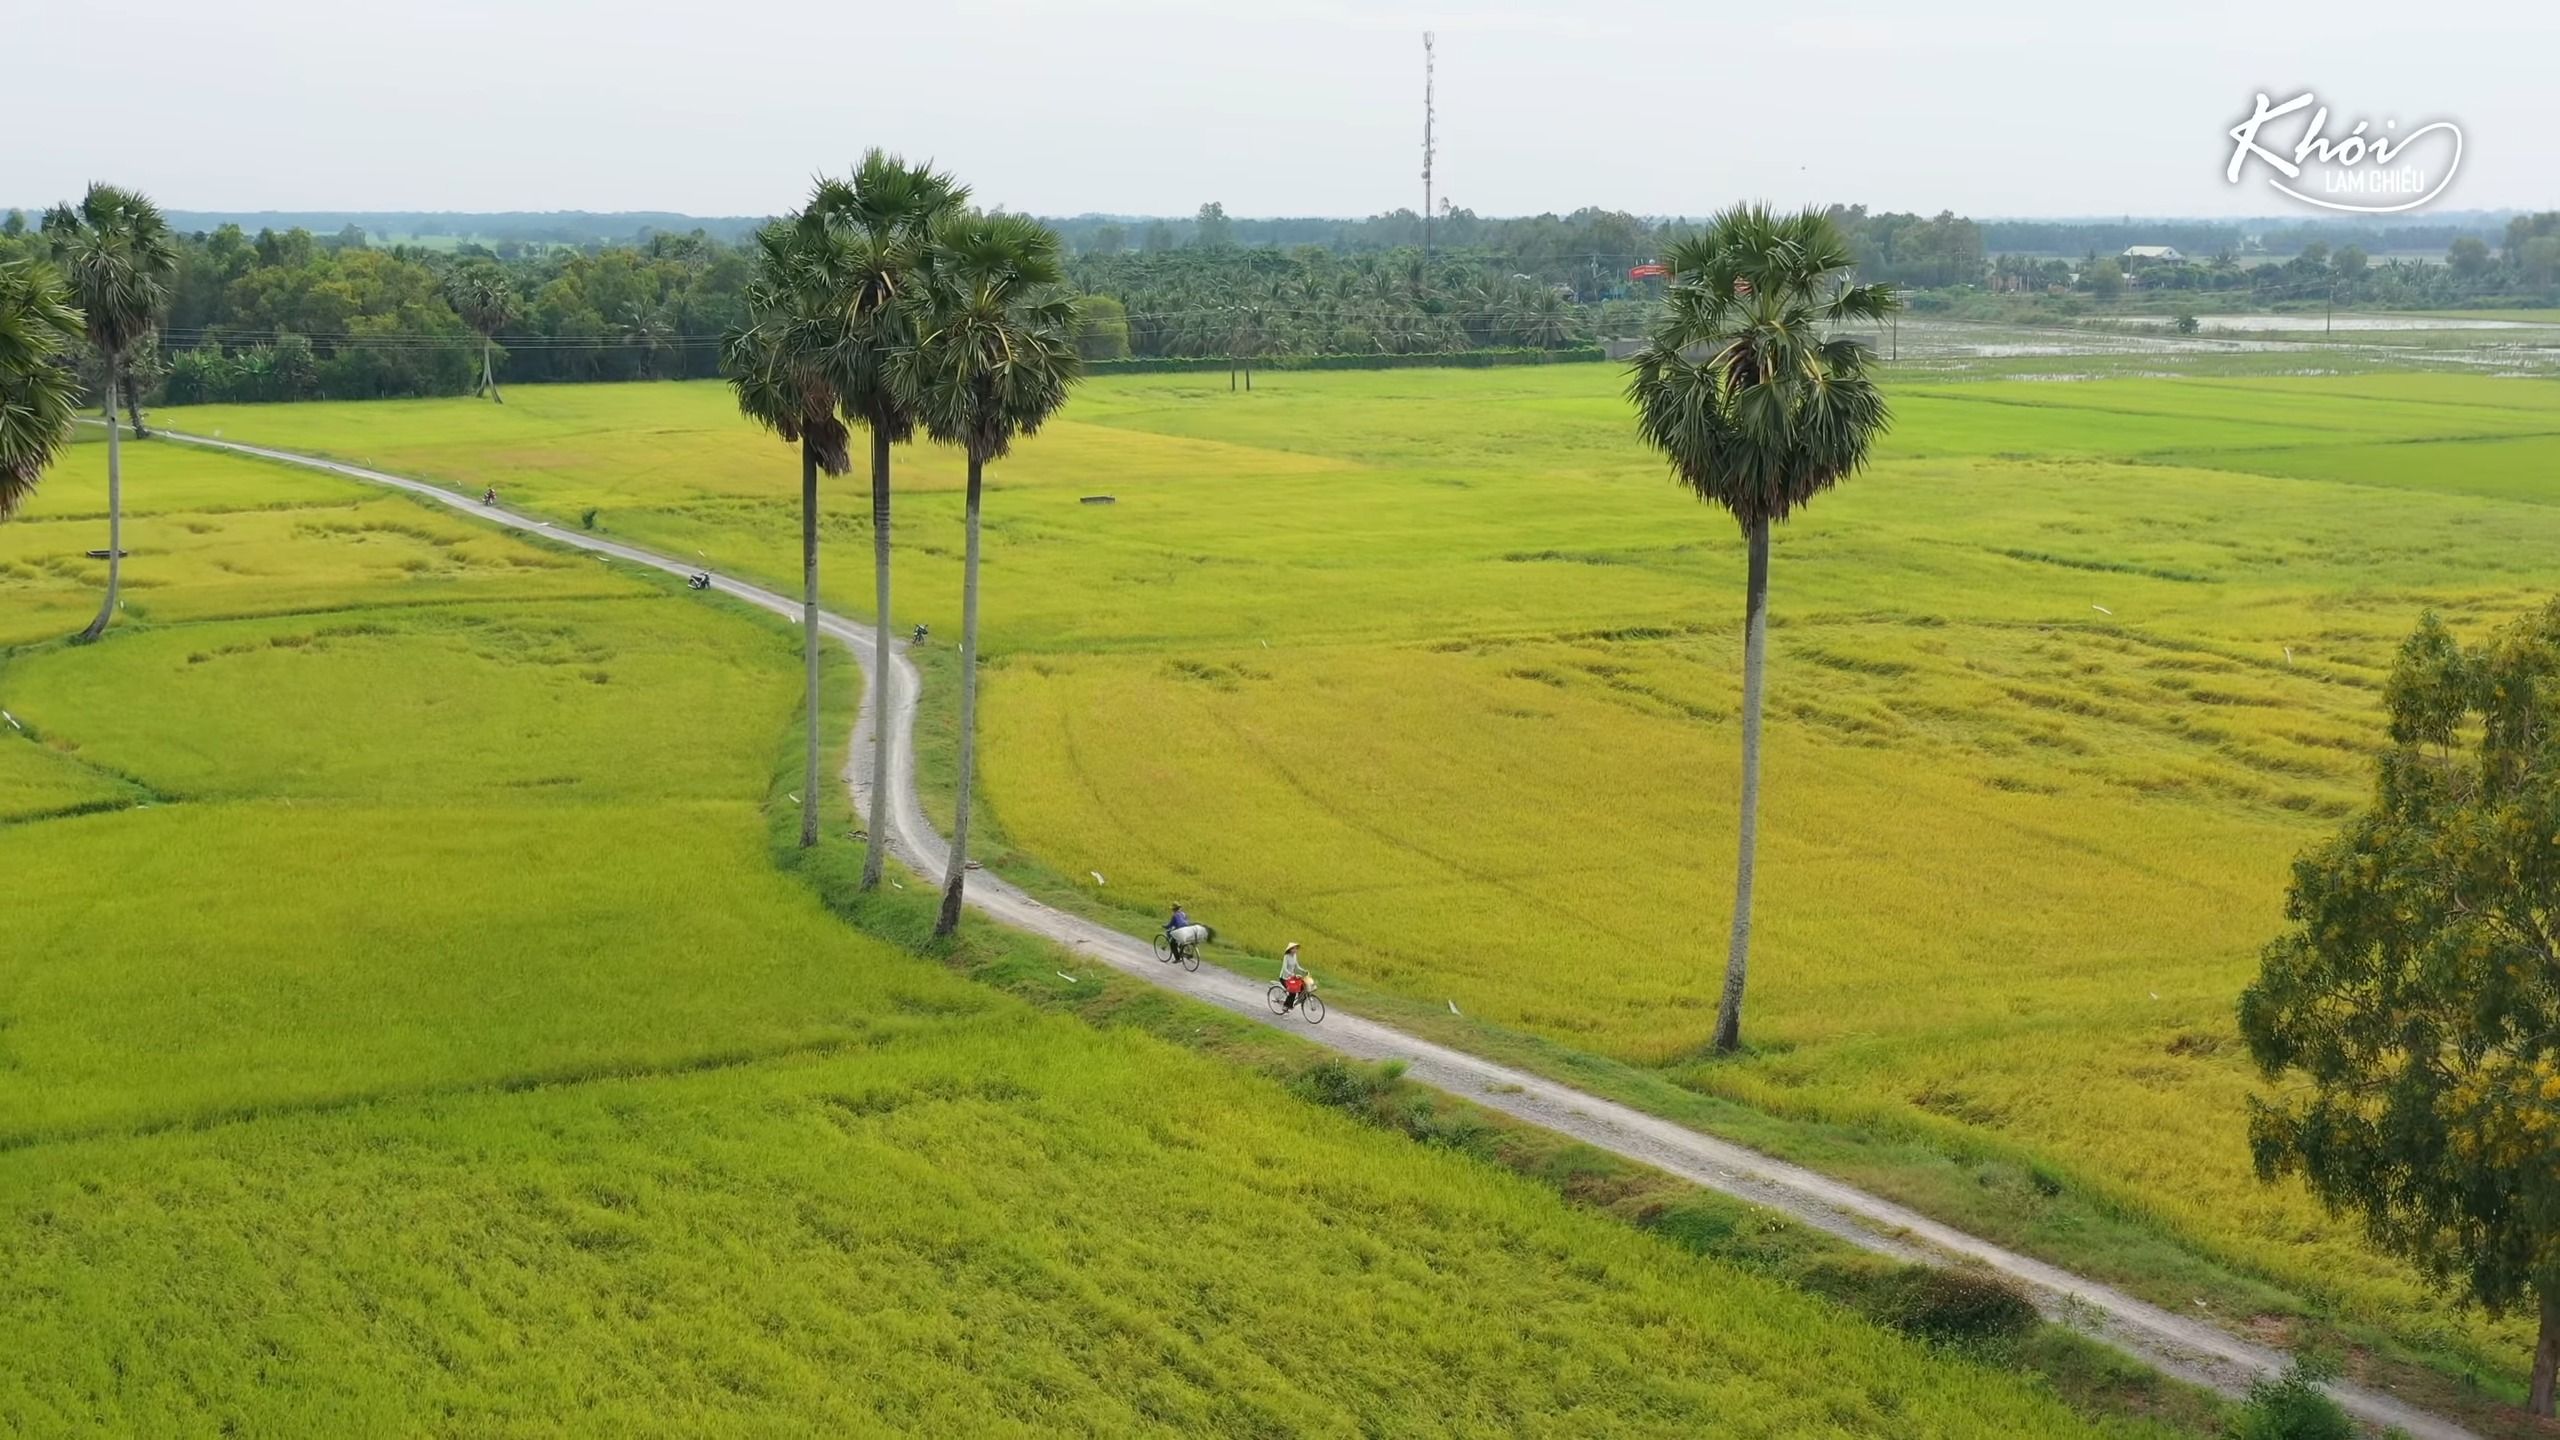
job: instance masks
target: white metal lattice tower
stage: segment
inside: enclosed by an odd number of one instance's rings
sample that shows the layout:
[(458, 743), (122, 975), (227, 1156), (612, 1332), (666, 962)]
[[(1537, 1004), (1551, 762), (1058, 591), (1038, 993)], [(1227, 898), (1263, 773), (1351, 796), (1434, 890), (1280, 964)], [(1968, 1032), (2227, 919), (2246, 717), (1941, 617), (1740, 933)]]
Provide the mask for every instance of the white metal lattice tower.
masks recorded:
[(1435, 32), (1424, 32), (1423, 45), (1425, 53), (1425, 129), (1421, 177), (1424, 185), (1423, 236), (1425, 255), (1425, 286), (1429, 284), (1429, 266), (1432, 252), (1431, 233), (1433, 205), (1432, 183), (1435, 154), (1434, 130)]

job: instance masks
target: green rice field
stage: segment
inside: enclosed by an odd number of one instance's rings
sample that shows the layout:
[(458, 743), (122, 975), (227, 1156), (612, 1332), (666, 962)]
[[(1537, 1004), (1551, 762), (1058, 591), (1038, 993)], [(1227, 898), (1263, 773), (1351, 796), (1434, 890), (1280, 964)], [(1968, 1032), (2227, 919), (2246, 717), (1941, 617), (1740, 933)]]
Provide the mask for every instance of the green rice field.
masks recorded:
[[(1137, 921), (1178, 898), (1220, 926), (1248, 968), (1294, 938), (1347, 1003), (1570, 1070), (1587, 1064), (1772, 1123), (1752, 1138), (2177, 1304), (2198, 1298), (2236, 1328), (2283, 1335), (2313, 1317), (2501, 1387), (2521, 1374), (2523, 1333), (2448, 1304), (2291, 1188), (2260, 1187), (2247, 1166), (2241, 1108), (2254, 1086), (2231, 1006), (2278, 922), (2286, 865), (2365, 795), (2385, 665), (2425, 609), (2475, 632), (2542, 599), (2560, 578), (2560, 385), (2455, 374), (2129, 376), (2067, 384), (1906, 373), (1890, 388), (1898, 423), (1877, 464), (1777, 536), (1759, 937), (1742, 1060), (1704, 1058), (1730, 891), (1741, 548), (1732, 524), (1683, 496), (1636, 442), (1610, 366), (1504, 370), (1266, 375), (1246, 394), (1216, 376), (1120, 377), (1087, 385), (1055, 427), (994, 468), (988, 510), (984, 791), (1005, 863), (1069, 901)], [(743, 423), (717, 385), (531, 390), (502, 408), (459, 401), (173, 411), (173, 424), (375, 462), (560, 517), (786, 585), (795, 576), (790, 452)], [(958, 536), (955, 456), (902, 451), (898, 622), (957, 628)], [(828, 595), (848, 612), (868, 607), (867, 498), (857, 475), (830, 492)]]
[(774, 858), (795, 812), (775, 769), (794, 744), (797, 636), (757, 615), (416, 504), (287, 468), (154, 444), (127, 447), (131, 597), (118, 627), (94, 647), (64, 645), (93, 588), (97, 446), (77, 446), (0, 546), (0, 864), (10, 878), (0, 1023), (0, 1431), (21, 1435), (1546, 1434), (1985, 1436), (2169, 1433), (2136, 1420), (2086, 1421), (2013, 1367), (1929, 1348), (1777, 1281), (1570, 1204), (1553, 1188), (1359, 1122), (1262, 1076), (1143, 1034), (1051, 1014), (847, 926)]

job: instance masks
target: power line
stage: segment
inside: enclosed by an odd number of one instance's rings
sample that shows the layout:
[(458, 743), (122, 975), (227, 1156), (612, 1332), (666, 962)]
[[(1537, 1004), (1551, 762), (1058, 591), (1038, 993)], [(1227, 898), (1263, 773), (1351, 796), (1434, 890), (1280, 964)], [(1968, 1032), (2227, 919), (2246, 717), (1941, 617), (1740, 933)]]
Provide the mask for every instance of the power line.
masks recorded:
[[(1477, 321), (1513, 318), (1521, 314), (1517, 309), (1485, 307), (1445, 311), (1398, 308), (1384, 310), (1338, 309), (1304, 302), (1284, 305), (1241, 305), (1229, 303), (1165, 311), (1131, 310), (1126, 317), (1132, 324), (1162, 324), (1189, 319), (1233, 317), (1239, 310), (1252, 310), (1270, 318), (1366, 320), (1395, 319)], [(207, 340), (254, 345), (293, 336), (317, 343), (357, 345), (395, 343), (434, 347), (473, 345), (482, 338), (475, 332), (405, 331), (359, 332), (317, 332), (208, 326), (163, 330), (163, 342), (185, 344)], [(718, 337), (675, 335), (652, 340), (611, 336), (499, 336), (490, 337), (496, 345), (510, 350), (555, 349), (625, 349), (717, 346)]]
[[(1420, 309), (1402, 289), (1384, 295), (1361, 293), (1341, 297), (1297, 296), (1284, 303), (1246, 304), (1231, 302), (1163, 310), (1129, 309), (1130, 326), (1155, 331), (1179, 328), (1187, 321), (1234, 321), (1241, 310), (1255, 312), (1265, 319), (1296, 322), (1303, 328), (1401, 332), (1453, 326), (1461, 329), (1509, 325), (1536, 318), (1516, 306), (1483, 305), (1440, 311)], [(316, 331), (212, 325), (165, 329), (161, 339), (175, 352), (211, 343), (233, 346), (267, 345), (293, 336), (333, 350), (359, 349), (387, 353), (467, 349), (483, 337), (468, 331)], [(714, 335), (674, 333), (656, 336), (587, 335), (583, 336), (500, 335), (489, 338), (512, 354), (575, 355), (681, 354), (716, 349), (722, 342)], [(2299, 279), (2280, 286), (2241, 285), (2216, 289), (2153, 291), (2164, 298), (2233, 299), (2267, 305), (2330, 295), (2337, 281), (2325, 277)], [(2012, 319), (1948, 319), (1942, 323), (2082, 335), (2125, 317), (2101, 314), (2078, 318), (2022, 316)], [(1608, 304), (1658, 305), (1658, 298), (1631, 298), (1597, 303), (1568, 300), (1578, 318), (1600, 311)]]
[[(1450, 324), (1462, 326), (1507, 323), (1535, 317), (1517, 307), (1434, 311), (1412, 308), (1374, 310), (1295, 304), (1256, 306), (1218, 305), (1171, 311), (1129, 311), (1126, 317), (1131, 326), (1162, 329), (1190, 320), (1233, 321), (1240, 310), (1253, 310), (1264, 318), (1357, 328)], [(316, 333), (285, 330), (239, 330), (219, 328), (165, 331), (162, 338), (172, 349), (188, 349), (206, 341), (253, 346), (293, 337), (336, 348), (440, 350), (471, 347), (481, 338), (475, 333), (416, 332)], [(722, 343), (718, 337), (677, 335), (650, 340), (613, 337), (493, 337), (493, 343), (511, 353), (575, 353), (715, 349)], [(1938, 323), (2057, 333), (2081, 333), (2126, 317), (2093, 314), (2075, 321), (2034, 317), (2007, 319), (1946, 318)], [(2326, 293), (2327, 285), (2316, 285), (2276, 300)], [(1571, 301), (1577, 312), (1599, 311), (1601, 306)], [(1633, 300), (1614, 303), (1648, 307), (1660, 302)]]

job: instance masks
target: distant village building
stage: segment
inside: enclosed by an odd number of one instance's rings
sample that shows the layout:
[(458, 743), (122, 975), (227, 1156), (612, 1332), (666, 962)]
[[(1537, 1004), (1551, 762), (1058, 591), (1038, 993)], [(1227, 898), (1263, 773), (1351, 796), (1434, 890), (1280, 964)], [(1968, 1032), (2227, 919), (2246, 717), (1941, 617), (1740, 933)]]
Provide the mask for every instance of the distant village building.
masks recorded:
[(2125, 248), (2121, 257), (2126, 263), (2181, 262), (2185, 257), (2174, 247), (2162, 245), (2135, 245)]

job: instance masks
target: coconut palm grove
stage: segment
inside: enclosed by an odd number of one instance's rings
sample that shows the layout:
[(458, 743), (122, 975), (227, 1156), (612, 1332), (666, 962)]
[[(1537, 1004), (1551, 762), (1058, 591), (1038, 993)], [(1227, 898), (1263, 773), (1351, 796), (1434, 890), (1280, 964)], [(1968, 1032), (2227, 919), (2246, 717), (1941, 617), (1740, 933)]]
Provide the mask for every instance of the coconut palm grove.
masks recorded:
[[(2536, 1437), (2560, 1420), (2560, 211), (2030, 221), (1765, 200), (1699, 169), (1688, 213), (1495, 213), (1435, 199), (1353, 220), (1197, 210), (1041, 215), (959, 112), (874, 126), (757, 213), (180, 210), (246, 184), (65, 147), (113, 179), (40, 198), (1, 161), (0, 341), (0, 1432), (16, 1435), (767, 1435)], [(1423, 187), (1438, 183), (1448, 65), (1508, 32), (1456, 21), (1422, 46)], [(1307, 18), (1197, 19), (1285, 50)], [(957, 67), (945, 78), (1002, 115), (1024, 99)]]

